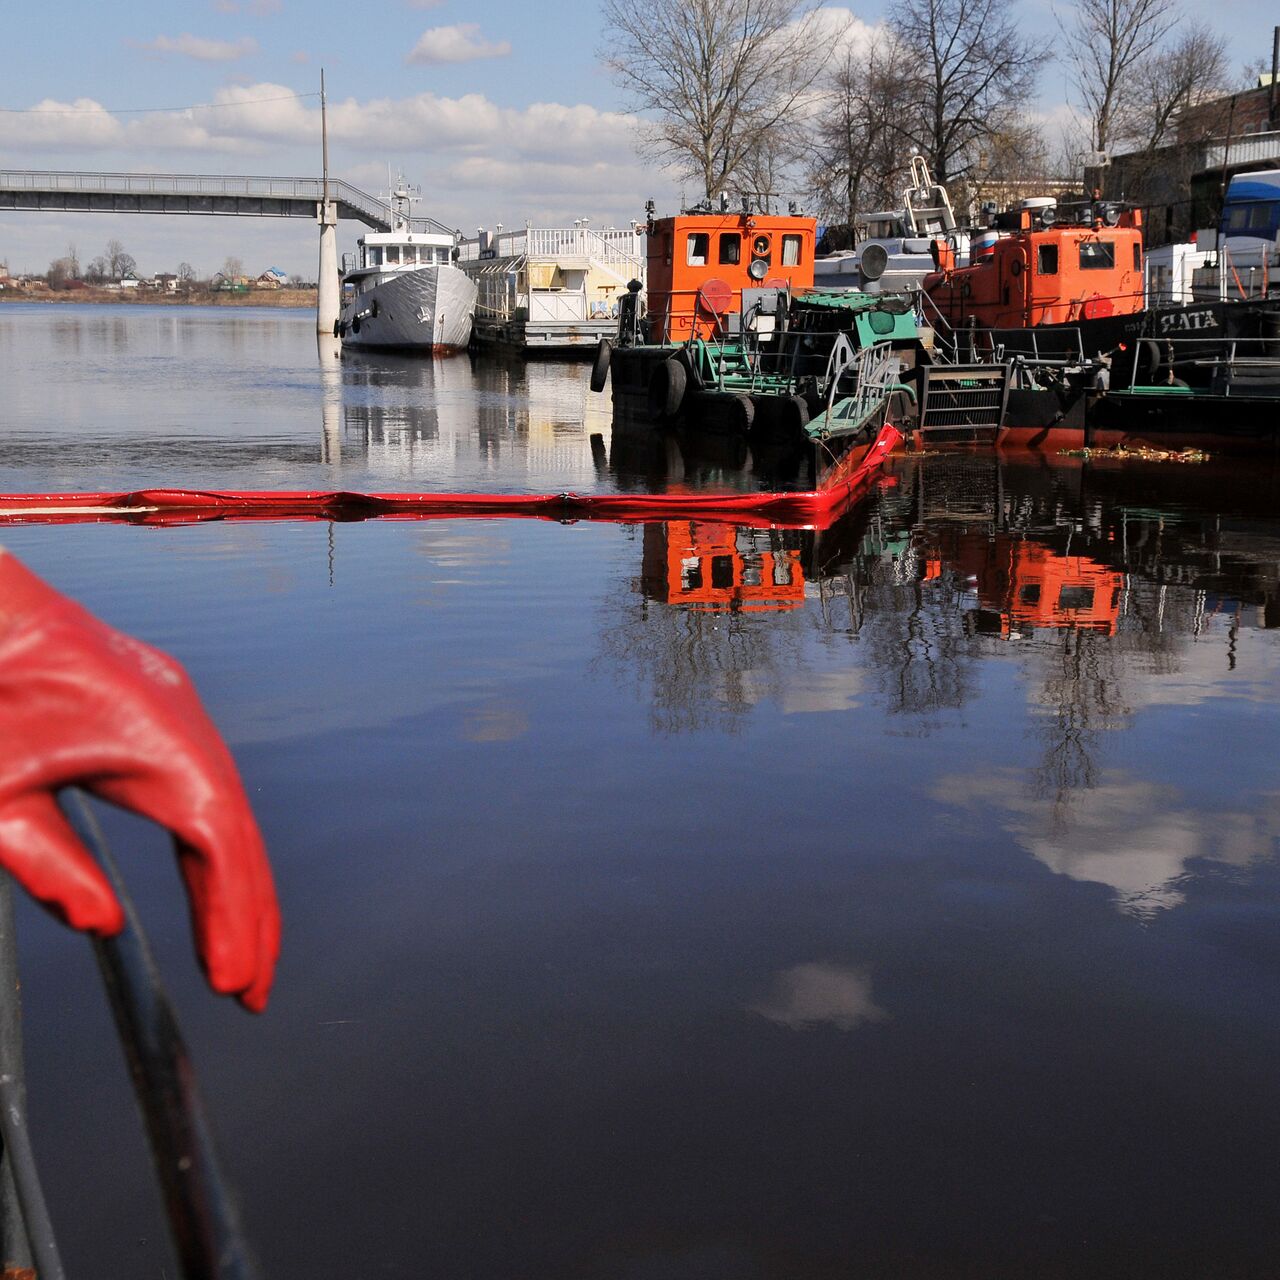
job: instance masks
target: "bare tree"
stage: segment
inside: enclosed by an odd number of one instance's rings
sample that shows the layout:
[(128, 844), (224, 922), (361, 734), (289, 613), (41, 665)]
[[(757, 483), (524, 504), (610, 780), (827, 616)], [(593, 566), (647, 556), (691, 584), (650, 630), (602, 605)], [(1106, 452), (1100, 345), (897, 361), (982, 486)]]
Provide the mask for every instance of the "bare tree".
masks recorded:
[(108, 276), (113, 280), (117, 280), (136, 266), (134, 259), (127, 254), (122, 243), (117, 239), (110, 239), (106, 247), (106, 263)]
[(79, 280), (81, 277), (81, 270), (76, 247), (74, 243), (68, 246), (66, 257), (70, 278)]
[(1174, 141), (1194, 143), (1225, 134), (1230, 104), (1220, 98), (1229, 82), (1225, 37), (1203, 23), (1191, 25), (1174, 43), (1149, 55), (1139, 73), (1144, 92), (1135, 105), (1131, 129), (1135, 141), (1149, 152)]
[(904, 66), (911, 67), (915, 102), (903, 118), (904, 133), (927, 160), (938, 182), (967, 176), (975, 166), (983, 143), (1009, 129), (1019, 118), (1019, 106), (1033, 95), (1036, 73), (1049, 56), (1021, 34), (1004, 0), (905, 0), (891, 25), (904, 53)]
[(601, 55), (637, 110), (653, 113), (644, 147), (655, 158), (697, 182), (708, 197), (742, 179), (744, 162), (757, 140), (787, 117), (823, 69), (834, 43), (827, 31), (819, 40), (820, 16), (807, 9), (807, 0), (654, 0), (639, 6), (631, 0), (604, 0), (603, 15), (611, 39)]
[(901, 122), (910, 100), (900, 47), (887, 33), (881, 32), (868, 50), (847, 51), (831, 77), (813, 133), (808, 160), (811, 186), (823, 214), (835, 222), (851, 226), (859, 213), (869, 208), (897, 204), (911, 145), (903, 138)]
[(77, 277), (70, 257), (62, 257), (52, 261), (45, 276), (50, 289), (61, 290), (66, 288), (68, 281)]
[(102, 284), (108, 277), (109, 269), (106, 257), (100, 256), (91, 261), (87, 269), (84, 277), (87, 282), (95, 284)]
[(194, 267), (188, 262), (184, 261), (179, 264), (176, 272), (179, 283), (187, 288), (194, 281), (196, 273)]
[(1136, 68), (1160, 45), (1177, 20), (1177, 12), (1162, 0), (1073, 0), (1073, 11), (1063, 25), (1072, 80), (1080, 101), (1092, 119), (1092, 144), (1097, 151), (1104, 151), (1126, 133), (1124, 116), (1141, 81)]
[(223, 276), (230, 282), (234, 282), (243, 275), (243, 263), (238, 257), (232, 256), (228, 256), (225, 261), (222, 270)]

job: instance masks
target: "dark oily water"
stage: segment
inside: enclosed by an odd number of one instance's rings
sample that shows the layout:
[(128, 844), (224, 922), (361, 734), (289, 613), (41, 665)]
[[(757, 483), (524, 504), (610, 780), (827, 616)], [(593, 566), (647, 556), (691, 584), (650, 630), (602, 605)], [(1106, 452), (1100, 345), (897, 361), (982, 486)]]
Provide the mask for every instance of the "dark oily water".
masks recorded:
[[(9, 550), (113, 623), (172, 651), (187, 664), (235, 751), (270, 844), (287, 922), (280, 977), (268, 1014), (255, 1020), (206, 994), (190, 954), (184, 903), (162, 838), (128, 818), (109, 827), (184, 1021), (251, 1236), (270, 1276), (757, 1278), (1272, 1275), (1279, 1239), (1279, 978), (1280, 486), (1271, 464), (1115, 465), (952, 456), (897, 460), (887, 485), (828, 532), (761, 531), (687, 522), (632, 527), (508, 522), (21, 527), (4, 530)], [(322, 392), (307, 327), (295, 317), (166, 314), (187, 346), (132, 312), (80, 309), (81, 351), (58, 356), (49, 316), (3, 310), (7, 488), (184, 483), (324, 484)], [(175, 1275), (126, 1079), (87, 946), (25, 903), (20, 912), (31, 1108), (47, 1191), (73, 1276)], [(578, 367), (369, 362), (339, 364), (343, 485), (513, 490), (644, 483), (593, 462), (587, 436), (607, 427)], [(401, 429), (419, 413), (447, 423), (448, 448)], [(148, 356), (173, 361), (153, 384), (138, 371)], [(131, 355), (117, 366), (110, 343), (120, 323)]]

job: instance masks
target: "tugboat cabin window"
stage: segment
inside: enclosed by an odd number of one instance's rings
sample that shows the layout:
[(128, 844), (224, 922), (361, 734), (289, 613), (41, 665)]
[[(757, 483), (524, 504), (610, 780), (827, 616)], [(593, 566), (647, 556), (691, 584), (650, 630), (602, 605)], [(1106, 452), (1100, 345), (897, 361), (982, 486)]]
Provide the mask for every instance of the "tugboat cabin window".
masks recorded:
[(400, 261), (400, 247), (392, 245), (386, 247), (386, 252), (385, 261), (387, 265), (398, 265)]
[(687, 265), (696, 266), (707, 266), (709, 250), (709, 233), (698, 232), (689, 234), (687, 238)]
[(1042, 275), (1053, 275), (1058, 273), (1058, 246), (1054, 244), (1040, 244), (1037, 249), (1037, 274)]
[(1136, 241), (1133, 245), (1133, 267), (1134, 271), (1141, 271), (1141, 246)]
[(741, 259), (741, 236), (736, 233), (726, 233), (719, 237), (719, 264), (735, 265), (739, 264)]
[(380, 246), (372, 246), (366, 248), (367, 260), (367, 266), (374, 267), (381, 265), (382, 261), (382, 251)]
[(784, 235), (782, 242), (782, 266), (795, 266), (799, 264), (801, 259), (801, 237), (797, 235)]
[(1084, 270), (1100, 270), (1113, 269), (1115, 265), (1115, 243), (1111, 241), (1089, 241), (1081, 241), (1079, 248), (1079, 269)]

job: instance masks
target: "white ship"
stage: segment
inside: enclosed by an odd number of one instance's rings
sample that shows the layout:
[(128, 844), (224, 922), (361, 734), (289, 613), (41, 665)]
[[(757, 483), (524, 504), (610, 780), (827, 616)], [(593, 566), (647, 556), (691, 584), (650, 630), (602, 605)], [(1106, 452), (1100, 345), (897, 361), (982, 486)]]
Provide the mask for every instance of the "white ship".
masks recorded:
[(456, 236), (441, 224), (428, 221), (428, 230), (414, 229), (409, 207), (416, 197), (400, 178), (391, 191), (392, 231), (365, 234), (359, 241), (356, 262), (344, 271), (344, 304), (334, 330), (346, 347), (426, 352), (465, 350), (470, 340), (477, 293), (476, 284), (452, 262)]

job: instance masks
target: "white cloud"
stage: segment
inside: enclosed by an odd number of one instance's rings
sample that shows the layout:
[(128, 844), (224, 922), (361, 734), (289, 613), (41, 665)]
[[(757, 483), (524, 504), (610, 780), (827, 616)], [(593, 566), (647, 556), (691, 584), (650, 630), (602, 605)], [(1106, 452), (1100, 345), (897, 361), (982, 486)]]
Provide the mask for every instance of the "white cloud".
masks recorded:
[(478, 23), (462, 23), (425, 30), (406, 58), (406, 64), (431, 64), (460, 63), (489, 58), (506, 56), (512, 51), (509, 41), (490, 42), (481, 37)]
[(161, 35), (150, 41), (140, 43), (138, 47), (157, 54), (175, 54), (209, 62), (234, 61), (257, 52), (258, 48), (257, 42), (251, 37), (244, 37), (234, 42), (195, 36), (188, 32), (176, 37)]

